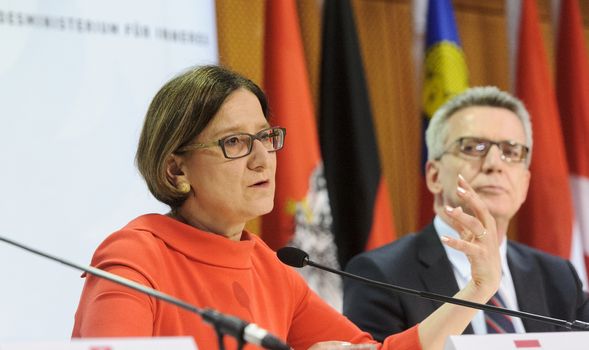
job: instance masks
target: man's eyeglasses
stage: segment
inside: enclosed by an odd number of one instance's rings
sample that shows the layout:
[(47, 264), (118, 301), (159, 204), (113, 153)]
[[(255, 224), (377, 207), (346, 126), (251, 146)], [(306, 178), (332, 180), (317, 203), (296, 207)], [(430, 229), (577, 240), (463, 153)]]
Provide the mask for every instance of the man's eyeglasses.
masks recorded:
[(501, 150), (501, 158), (503, 161), (517, 163), (525, 161), (529, 151), (528, 147), (522, 144), (512, 141), (501, 141), (497, 142), (482, 138), (470, 137), (461, 137), (452, 143), (448, 149), (441, 154), (436, 160), (439, 160), (445, 154), (449, 153), (456, 154), (456, 150), (463, 154), (471, 157), (482, 158), (486, 156), (493, 145), (495, 145)]
[(192, 150), (217, 146), (221, 147), (224, 157), (230, 159), (235, 159), (244, 157), (250, 154), (253, 148), (254, 140), (259, 140), (266, 149), (271, 152), (277, 151), (283, 148), (286, 133), (286, 129), (281, 127), (272, 127), (260, 131), (254, 135), (246, 133), (240, 133), (229, 135), (218, 140), (207, 143), (196, 143), (187, 145), (180, 148), (176, 151), (180, 153)]

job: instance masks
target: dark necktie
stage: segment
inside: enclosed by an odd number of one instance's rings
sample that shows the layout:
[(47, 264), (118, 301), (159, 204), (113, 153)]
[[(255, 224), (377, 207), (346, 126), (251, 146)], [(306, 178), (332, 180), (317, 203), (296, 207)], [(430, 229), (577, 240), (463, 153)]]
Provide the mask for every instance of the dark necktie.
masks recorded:
[[(488, 334), (504, 333), (515, 333), (514, 326), (510, 316), (498, 313), (484, 311), (485, 321)], [(500, 296), (498, 292), (489, 300), (487, 304), (503, 308), (505, 308), (505, 304)]]

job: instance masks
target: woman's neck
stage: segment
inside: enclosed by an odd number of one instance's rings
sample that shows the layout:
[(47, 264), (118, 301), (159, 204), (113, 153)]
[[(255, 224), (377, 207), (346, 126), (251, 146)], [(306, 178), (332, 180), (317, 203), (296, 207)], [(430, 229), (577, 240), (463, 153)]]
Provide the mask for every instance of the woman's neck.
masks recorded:
[(166, 215), (174, 219), (203, 231), (212, 233), (223, 236), (234, 241), (240, 241), (245, 224), (243, 223), (232, 225), (220, 225), (217, 223), (213, 223), (213, 220), (208, 220), (198, 217), (187, 210), (183, 210), (181, 207), (173, 210)]

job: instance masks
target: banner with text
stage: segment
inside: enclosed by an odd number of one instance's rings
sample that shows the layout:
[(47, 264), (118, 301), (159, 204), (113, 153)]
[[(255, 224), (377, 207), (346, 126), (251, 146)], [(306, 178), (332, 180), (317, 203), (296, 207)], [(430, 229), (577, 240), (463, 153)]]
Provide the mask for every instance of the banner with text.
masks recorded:
[[(0, 129), (0, 214), (0, 234), (44, 251), (83, 264), (89, 263), (92, 253), (100, 241), (138, 215), (147, 212), (165, 212), (167, 208), (152, 198), (133, 163), (138, 137), (149, 102), (163, 83), (189, 66), (217, 63), (218, 59), (214, 1), (180, 0), (119, 1), (109, 0), (87, 2), (22, 0), (0, 2), (0, 100), (2, 125)], [(83, 282), (80, 273), (5, 245), (0, 245), (0, 279), (2, 287), (0, 302), (0, 340), (60, 339), (69, 337)]]

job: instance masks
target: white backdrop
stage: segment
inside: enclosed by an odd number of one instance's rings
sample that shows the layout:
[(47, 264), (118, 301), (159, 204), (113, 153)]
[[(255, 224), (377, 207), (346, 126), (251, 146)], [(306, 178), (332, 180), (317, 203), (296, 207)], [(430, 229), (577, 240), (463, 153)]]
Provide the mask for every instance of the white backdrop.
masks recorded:
[[(78, 263), (89, 264), (92, 252), (105, 237), (138, 215), (147, 212), (165, 212), (166, 208), (149, 194), (134, 165), (134, 155), (141, 124), (150, 100), (163, 83), (188, 66), (218, 62), (214, 0), (97, 0), (93, 1), (51, 0), (0, 0), (0, 235), (16, 240), (36, 248)], [(70, 336), (75, 312), (83, 282), (78, 271), (19, 250), (0, 242), (0, 340), (66, 339)]]

